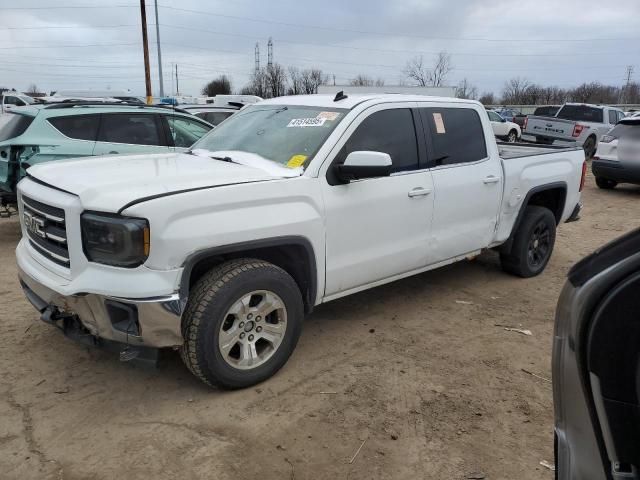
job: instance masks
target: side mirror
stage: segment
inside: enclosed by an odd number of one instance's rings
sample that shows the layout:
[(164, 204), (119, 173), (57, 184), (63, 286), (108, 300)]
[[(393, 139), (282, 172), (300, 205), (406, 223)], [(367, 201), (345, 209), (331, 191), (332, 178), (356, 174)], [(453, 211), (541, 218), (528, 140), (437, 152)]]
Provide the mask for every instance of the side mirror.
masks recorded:
[(353, 180), (376, 177), (389, 176), (391, 173), (392, 161), (390, 155), (386, 153), (371, 151), (354, 151), (348, 155), (343, 164), (339, 164), (335, 166), (337, 177), (346, 184)]

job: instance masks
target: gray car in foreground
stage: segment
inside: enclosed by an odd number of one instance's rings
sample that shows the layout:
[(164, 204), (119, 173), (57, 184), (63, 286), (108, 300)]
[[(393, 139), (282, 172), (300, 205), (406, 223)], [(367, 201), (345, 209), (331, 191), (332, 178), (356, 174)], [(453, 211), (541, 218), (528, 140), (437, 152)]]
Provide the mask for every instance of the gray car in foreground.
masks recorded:
[(556, 314), (552, 362), (555, 417), (555, 446), (556, 480), (621, 480), (640, 479), (640, 228), (606, 245), (581, 261), (572, 268), (559, 300)]

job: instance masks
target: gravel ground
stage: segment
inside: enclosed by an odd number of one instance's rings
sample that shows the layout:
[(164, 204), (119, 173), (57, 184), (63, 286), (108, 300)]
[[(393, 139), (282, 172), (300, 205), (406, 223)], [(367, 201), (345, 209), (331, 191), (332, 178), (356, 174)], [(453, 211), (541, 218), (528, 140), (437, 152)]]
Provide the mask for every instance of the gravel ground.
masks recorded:
[[(320, 306), (308, 319), (296, 352), (278, 375), (255, 388), (233, 392), (210, 390), (190, 375), (174, 352), (168, 353), (160, 369), (148, 369), (119, 362), (113, 355), (78, 346), (41, 321), (21, 293), (16, 277), (14, 249), (20, 237), (17, 220), (0, 219), (0, 280), (2, 335), (0, 342), (0, 478), (7, 479), (216, 478), (317, 479), (321, 478), (552, 479), (552, 472), (538, 463), (552, 460), (552, 393), (549, 381), (552, 327), (556, 301), (569, 267), (598, 246), (640, 225), (640, 187), (622, 186), (613, 191), (599, 191), (590, 176), (584, 196), (585, 210), (581, 222), (561, 226), (552, 260), (544, 275), (526, 281), (501, 273), (494, 253)], [(530, 329), (532, 337), (505, 330), (499, 324)]]

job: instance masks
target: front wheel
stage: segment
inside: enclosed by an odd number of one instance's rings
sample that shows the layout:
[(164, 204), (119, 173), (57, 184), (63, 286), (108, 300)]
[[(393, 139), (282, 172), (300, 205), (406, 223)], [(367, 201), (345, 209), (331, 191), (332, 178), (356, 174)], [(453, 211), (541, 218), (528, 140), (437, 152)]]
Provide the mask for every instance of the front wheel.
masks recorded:
[(212, 269), (199, 280), (191, 292), (183, 318), (183, 329), (184, 343), (181, 350), (182, 359), (191, 372), (206, 384), (232, 389), (248, 387), (271, 377), (285, 364), (295, 347), (301, 332), (304, 311), (301, 293), (294, 279), (282, 269), (265, 261), (253, 259), (239, 259), (224, 263)]
[(518, 137), (516, 130), (511, 130), (508, 135), (507, 137), (507, 141), (510, 143), (514, 143), (517, 141)]
[(536, 276), (544, 270), (551, 256), (555, 242), (556, 232), (556, 218), (549, 209), (539, 206), (527, 206), (524, 215), (515, 235), (511, 250), (500, 254), (501, 263), (503, 270), (509, 273), (525, 278)]
[(604, 189), (612, 189), (616, 187), (617, 186), (617, 182), (613, 180), (608, 179), (601, 177), (596, 177), (596, 184), (599, 188)]

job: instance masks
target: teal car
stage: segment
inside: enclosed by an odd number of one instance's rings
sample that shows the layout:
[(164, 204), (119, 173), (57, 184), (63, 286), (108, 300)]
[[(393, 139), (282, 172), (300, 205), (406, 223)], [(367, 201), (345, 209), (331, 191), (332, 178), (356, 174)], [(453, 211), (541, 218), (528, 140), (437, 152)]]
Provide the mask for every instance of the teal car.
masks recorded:
[(0, 124), (0, 205), (6, 205), (15, 203), (15, 187), (30, 166), (40, 163), (76, 157), (116, 154), (160, 153), (186, 150), (193, 144), (212, 129), (212, 125), (189, 113), (170, 108), (143, 105), (99, 104), (84, 102), (69, 102), (27, 106), (13, 109), (11, 113), (3, 115)]

